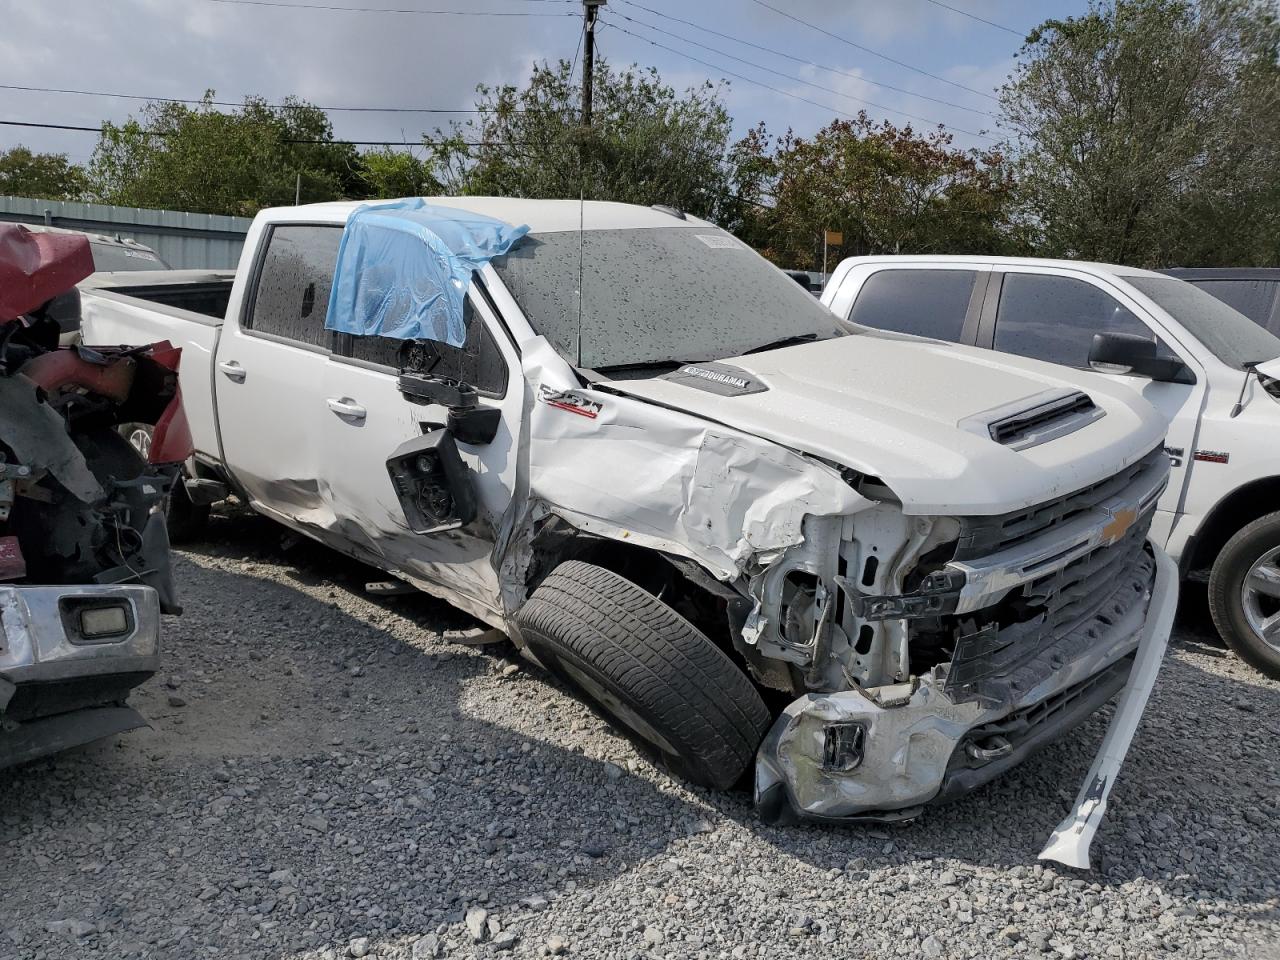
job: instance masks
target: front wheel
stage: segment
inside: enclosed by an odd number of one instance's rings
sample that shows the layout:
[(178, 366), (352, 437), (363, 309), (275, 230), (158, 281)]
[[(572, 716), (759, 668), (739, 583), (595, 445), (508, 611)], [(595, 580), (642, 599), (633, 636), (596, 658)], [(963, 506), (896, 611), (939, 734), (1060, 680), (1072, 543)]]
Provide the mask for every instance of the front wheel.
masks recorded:
[(541, 663), (591, 704), (654, 761), (692, 783), (722, 789), (735, 785), (748, 769), (771, 720), (767, 708), (747, 676), (700, 631), (663, 602), (614, 572), (578, 560), (561, 563), (542, 583), (516, 615), (521, 635)]
[[(166, 525), (169, 538), (172, 543), (178, 544), (198, 539), (204, 533), (211, 510), (209, 505), (198, 505), (192, 502), (187, 493), (181, 472), (176, 479), (165, 503)], [(153, 427), (147, 424), (131, 423), (120, 426), (119, 431), (138, 453), (144, 462), (148, 461), (153, 437)]]
[(1244, 660), (1271, 678), (1280, 679), (1280, 512), (1274, 512), (1246, 525), (1227, 542), (1213, 565), (1209, 586), (1210, 609), (1215, 625), (1226, 643)]

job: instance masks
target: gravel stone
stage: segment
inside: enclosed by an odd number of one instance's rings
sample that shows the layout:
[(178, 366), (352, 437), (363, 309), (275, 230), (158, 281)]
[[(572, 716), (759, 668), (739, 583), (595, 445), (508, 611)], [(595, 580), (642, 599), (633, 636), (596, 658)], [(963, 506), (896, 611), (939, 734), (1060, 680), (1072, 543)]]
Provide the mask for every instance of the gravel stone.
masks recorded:
[[(153, 726), (3, 772), (0, 778), (0, 959), (88, 958), (341, 960), (360, 942), (379, 960), (467, 959), (542, 955), (605, 960), (806, 960), (817, 957), (1175, 960), (1280, 960), (1280, 750), (1280, 683), (1265, 679), (1214, 644), (1206, 618), (1187, 608), (1098, 835), (1092, 871), (1074, 871), (1035, 860), (1049, 831), (1069, 808), (1106, 726), (1097, 716), (998, 780), (905, 826), (765, 827), (745, 792), (716, 793), (674, 782), (530, 663), (509, 679), (500, 673), (518, 654), (468, 617), (425, 595), (372, 596), (363, 584), (387, 578), (302, 539), (287, 554), (272, 523), (218, 509), (206, 539), (179, 553), (175, 573), (184, 616), (164, 618), (164, 672), (130, 698)], [(187, 706), (168, 706), (178, 690)]]
[(465, 924), (470, 935), (472, 942), (477, 943), (483, 942), (489, 936), (488, 911), (477, 907), (468, 910), (465, 916)]

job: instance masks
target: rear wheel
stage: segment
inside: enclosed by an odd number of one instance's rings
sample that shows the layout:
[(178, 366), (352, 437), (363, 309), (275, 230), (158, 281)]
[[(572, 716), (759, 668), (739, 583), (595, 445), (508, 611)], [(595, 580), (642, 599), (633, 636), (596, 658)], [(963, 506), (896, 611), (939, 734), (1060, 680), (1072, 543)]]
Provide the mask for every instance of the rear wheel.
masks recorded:
[(737, 782), (749, 768), (771, 720), (767, 708), (747, 676), (697, 628), (655, 597), (612, 571), (577, 560), (558, 565), (516, 615), (519, 631), (539, 661), (627, 735), (649, 757), (674, 774), (695, 783), (724, 790)]
[(1216, 626), (1226, 643), (1243, 659), (1270, 677), (1280, 679), (1280, 511), (1263, 517), (1245, 526), (1228, 541), (1215, 561), (1210, 578), (1209, 593), (1210, 609)]
[[(166, 500), (166, 526), (171, 543), (189, 542), (203, 536), (210, 514), (211, 506), (194, 504), (188, 495), (180, 472)], [(141, 457), (144, 462), (148, 460), (153, 436), (153, 428), (150, 424), (131, 423), (120, 426), (119, 431)]]

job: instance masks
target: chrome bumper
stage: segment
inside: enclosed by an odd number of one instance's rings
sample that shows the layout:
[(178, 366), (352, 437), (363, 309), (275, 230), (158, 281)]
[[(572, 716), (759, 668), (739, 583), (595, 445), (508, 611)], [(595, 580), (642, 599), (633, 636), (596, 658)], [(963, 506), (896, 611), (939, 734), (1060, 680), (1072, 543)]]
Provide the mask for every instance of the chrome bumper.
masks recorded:
[[(133, 585), (63, 585), (55, 586), (0, 586), (0, 622), (3, 626), (3, 637), (0, 641), (0, 678), (12, 685), (57, 681), (108, 674), (153, 673), (159, 668), (159, 642), (160, 612), (158, 595), (152, 587)], [(119, 635), (92, 639), (81, 636), (78, 615), (83, 608), (119, 605), (127, 612), (127, 630)], [(0, 687), (0, 714), (4, 711), (8, 699)]]
[[(146, 725), (146, 721), (135, 711), (121, 704), (129, 690), (155, 673), (159, 666), (160, 601), (153, 587), (133, 585), (0, 586), (0, 726), (0, 769)], [(84, 636), (80, 614), (85, 610), (105, 607), (125, 611), (125, 628), (119, 634), (92, 638)]]
[[(1110, 788), (1157, 675), (1169, 635), (1177, 599), (1177, 569), (1158, 546), (1148, 543), (1157, 561), (1148, 602), (1134, 607), (1085, 644), (1072, 632), (1057, 643), (1063, 651), (1073, 651), (1050, 676), (1011, 705), (988, 707), (975, 700), (955, 704), (933, 677), (895, 687), (807, 695), (789, 705), (768, 733), (758, 752), (755, 785), (756, 803), (765, 819), (876, 820), (911, 819), (925, 804), (963, 791), (946, 789), (949, 773), (954, 774), (953, 758), (974, 730), (1097, 679), (1112, 682), (1110, 687), (1099, 686), (1094, 693), (1111, 695), (1122, 680), (1125, 659), (1134, 656), (1117, 713), (1072, 817), (1066, 820), (1043, 855), (1068, 862), (1084, 860)], [(829, 726), (862, 727), (860, 761), (850, 770), (833, 769), (827, 750)], [(1084, 718), (1079, 709), (1062, 711), (1061, 719), (1040, 732), (1032, 746), (1036, 748)], [(971, 789), (1012, 765), (993, 758), (990, 776), (970, 776), (963, 789)], [(1091, 713), (1101, 702), (1085, 701)], [(1071, 853), (1062, 852), (1069, 840)]]

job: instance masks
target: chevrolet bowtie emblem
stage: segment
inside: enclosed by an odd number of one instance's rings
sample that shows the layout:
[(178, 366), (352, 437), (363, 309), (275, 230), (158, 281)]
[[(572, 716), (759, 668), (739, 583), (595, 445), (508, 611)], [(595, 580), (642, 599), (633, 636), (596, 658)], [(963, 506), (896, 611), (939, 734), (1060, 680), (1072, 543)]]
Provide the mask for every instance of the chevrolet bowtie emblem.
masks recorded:
[(1115, 511), (1112, 515), (1112, 519), (1103, 528), (1102, 532), (1104, 541), (1108, 543), (1114, 543), (1123, 537), (1136, 521), (1138, 511), (1134, 508), (1125, 508)]

